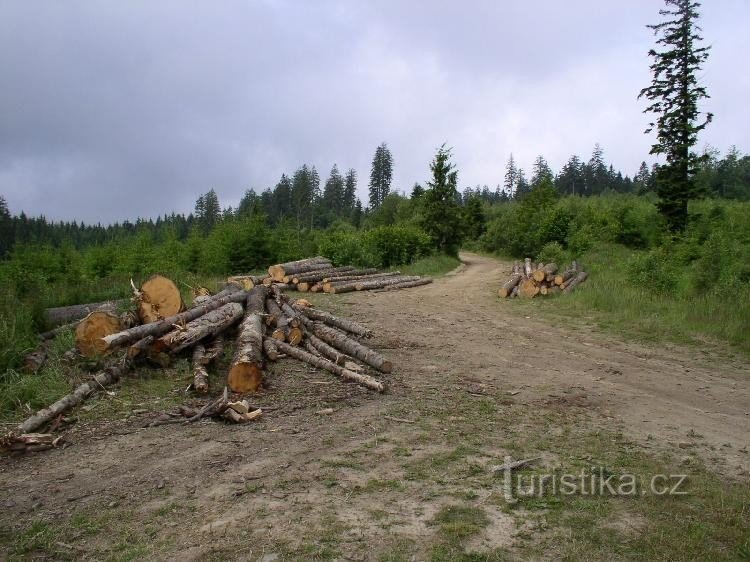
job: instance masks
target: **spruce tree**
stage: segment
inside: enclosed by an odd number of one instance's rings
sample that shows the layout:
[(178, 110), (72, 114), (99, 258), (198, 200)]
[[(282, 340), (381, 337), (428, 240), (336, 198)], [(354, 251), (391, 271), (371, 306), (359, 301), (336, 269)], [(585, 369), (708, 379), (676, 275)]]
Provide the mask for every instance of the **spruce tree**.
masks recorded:
[(356, 198), (357, 178), (356, 171), (352, 168), (348, 170), (346, 175), (343, 198), (343, 205), (345, 213), (351, 216), (355, 206)]
[(512, 152), (506, 166), (506, 170), (503, 187), (508, 196), (509, 197), (513, 197), (518, 183), (519, 175), (518, 167), (517, 169)]
[[(712, 119), (712, 113), (707, 113), (703, 118), (697, 104), (701, 99), (709, 97), (705, 87), (699, 85), (697, 76), (708, 56), (709, 47), (698, 47), (703, 38), (697, 33), (701, 30), (696, 24), (700, 3), (693, 0), (665, 0), (667, 8), (658, 12), (666, 18), (662, 23), (648, 26), (658, 38), (656, 42), (659, 47), (648, 52), (653, 61), (650, 67), (653, 76), (651, 84), (640, 91), (639, 98), (644, 97), (651, 103), (644, 112), (656, 114), (656, 120), (645, 130), (647, 134), (656, 128), (657, 138), (649, 153), (664, 155), (667, 163), (659, 168), (656, 182), (659, 199), (659, 210), (665, 217), (671, 230), (682, 231), (686, 227), (688, 201), (698, 195), (694, 179), (698, 164), (698, 157), (692, 150), (697, 141), (698, 134)], [(665, 50), (657, 51), (661, 47)]]
[(340, 216), (344, 208), (344, 195), (345, 190), (344, 179), (341, 175), (335, 163), (332, 168), (328, 179), (325, 184), (322, 197), (323, 203), (327, 211), (335, 216)]
[(462, 238), (462, 218), (457, 201), (459, 197), (457, 189), (457, 172), (454, 164), (450, 162), (451, 150), (442, 145), (431, 163), (432, 178), (422, 198), (422, 224), (423, 228), (431, 237), (436, 248), (447, 255), (457, 256)]
[(531, 188), (525, 176), (525, 172), (522, 168), (518, 168), (518, 177), (515, 192), (513, 196), (517, 199), (522, 199), (530, 192)]
[(550, 167), (545, 158), (540, 154), (536, 159), (533, 166), (531, 183), (532, 187), (536, 186), (545, 181), (553, 182), (554, 176)]
[(370, 208), (375, 209), (380, 206), (385, 198), (390, 192), (392, 177), (393, 162), (391, 153), (386, 144), (382, 143), (376, 150), (373, 159), (369, 187), (369, 192)]

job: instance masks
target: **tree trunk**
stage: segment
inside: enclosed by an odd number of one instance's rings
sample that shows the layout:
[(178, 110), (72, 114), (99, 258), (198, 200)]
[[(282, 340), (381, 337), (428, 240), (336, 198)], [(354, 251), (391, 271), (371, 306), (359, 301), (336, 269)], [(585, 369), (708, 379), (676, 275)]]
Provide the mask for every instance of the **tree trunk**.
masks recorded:
[(265, 356), (272, 361), (277, 361), (280, 356), (276, 342), (273, 338), (265, 337), (263, 345)]
[(519, 273), (520, 274), (513, 274), (503, 282), (498, 292), (498, 294), (501, 298), (505, 298), (509, 296), (513, 290), (519, 283), (523, 277), (523, 275)]
[(516, 285), (513, 289), (510, 295), (511, 298), (515, 298), (519, 296), (519, 285)]
[(311, 320), (318, 321), (343, 330), (347, 332), (358, 336), (367, 338), (372, 336), (372, 332), (369, 328), (349, 319), (341, 318), (324, 311), (309, 307), (302, 307), (298, 305), (293, 300), (292, 306), (295, 310), (306, 317)]
[(153, 323), (138, 326), (103, 337), (96, 342), (96, 351), (100, 353), (108, 353), (120, 347), (137, 341), (149, 335), (158, 337), (172, 330), (175, 325), (183, 325), (213, 310), (220, 308), (229, 303), (244, 302), (247, 297), (247, 292), (239, 290), (218, 298), (213, 297), (208, 301), (179, 314)]
[(532, 298), (539, 294), (540, 290), (540, 286), (532, 279), (525, 279), (520, 282), (519, 287), (519, 296), (527, 298)]
[(372, 390), (379, 392), (385, 392), (385, 385), (379, 381), (368, 375), (357, 373), (340, 366), (324, 358), (316, 356), (299, 348), (291, 346), (282, 342), (276, 342), (276, 344), (282, 352), (294, 358), (337, 375), (346, 380), (355, 382)]
[(525, 258), (523, 270), (525, 278), (530, 279), (532, 275), (533, 271), (531, 260), (530, 258)]
[(375, 351), (350, 338), (346, 334), (317, 321), (313, 327), (313, 333), (318, 337), (327, 343), (356, 358), (382, 372), (389, 373), (392, 371), (392, 363), (381, 355)]
[(374, 292), (383, 292), (387, 291), (404, 289), (414, 287), (421, 286), (432, 283), (433, 279), (429, 277), (421, 277), (417, 279), (410, 281), (404, 281), (391, 285), (389, 285), (379, 289), (375, 289)]
[(554, 281), (555, 285), (561, 286), (570, 279), (576, 276), (578, 272), (576, 269), (571, 267), (562, 273), (555, 276)]
[(142, 284), (135, 294), (138, 315), (142, 323), (148, 323), (155, 322), (182, 312), (185, 308), (179, 289), (173, 281), (161, 275), (154, 275)]
[(123, 364), (110, 366), (94, 376), (92, 380), (78, 386), (74, 391), (25, 420), (18, 428), (18, 433), (30, 433), (50, 422), (59, 415), (83, 402), (93, 391), (115, 383), (133, 366), (129, 361)]
[(227, 384), (232, 391), (240, 393), (254, 392), (259, 389), (263, 381), (263, 323), (262, 319), (265, 312), (265, 306), (268, 289), (263, 286), (257, 286), (248, 294), (245, 316), (240, 327), (235, 346), (235, 352), (227, 378)]
[(343, 275), (356, 269), (352, 266), (344, 266), (342, 267), (322, 269), (308, 272), (295, 275), (292, 280), (295, 285), (304, 282), (315, 282), (320, 281), (327, 277), (332, 277), (340, 274)]
[[(373, 289), (378, 289), (391, 286), (402, 283), (420, 280), (422, 278), (418, 276), (395, 276), (371, 280), (362, 280), (355, 283), (354, 287), (356, 291), (368, 290)], [(344, 292), (343, 288), (333, 287), (335, 288), (331, 291), (337, 293)]]
[(563, 293), (567, 294), (573, 292), (578, 285), (586, 281), (588, 274), (587, 272), (581, 272), (576, 275), (576, 277), (568, 281), (562, 290)]
[(308, 343), (321, 355), (332, 361), (339, 366), (343, 366), (346, 361), (347, 356), (320, 339), (311, 333), (307, 332), (305, 340)]
[(538, 282), (542, 282), (546, 280), (548, 276), (556, 274), (557, 269), (557, 265), (553, 263), (550, 263), (545, 265), (534, 271), (533, 275), (533, 279)]
[(275, 281), (282, 281), (285, 275), (292, 275), (303, 272), (321, 268), (325, 265), (332, 268), (332, 265), (328, 259), (320, 256), (316, 257), (273, 265), (268, 268), (269, 276)]
[(104, 311), (96, 311), (91, 313), (78, 324), (75, 331), (75, 341), (76, 347), (81, 355), (88, 357), (93, 357), (98, 355), (97, 344), (101, 338), (120, 332), (123, 329), (119, 316), (113, 313)]
[(233, 302), (211, 311), (164, 335), (153, 342), (150, 349), (151, 353), (168, 353), (175, 354), (194, 345), (206, 337), (215, 336), (228, 328), (243, 317), (244, 310), (241, 304)]
[(207, 394), (209, 390), (209, 376), (206, 368), (211, 362), (219, 357), (223, 350), (224, 340), (222, 335), (217, 335), (206, 347), (201, 343), (196, 344), (193, 350), (192, 360), (194, 369), (193, 390), (198, 393), (203, 394)]
[(368, 269), (353, 270), (340, 275), (333, 275), (324, 277), (322, 281), (325, 282), (331, 282), (346, 281), (359, 278), (370, 275), (375, 275), (379, 274), (378, 270), (374, 268), (366, 268)]
[(53, 328), (65, 324), (69, 324), (85, 317), (95, 311), (106, 311), (115, 314), (118, 308), (125, 306), (129, 303), (129, 299), (122, 299), (120, 300), (115, 300), (67, 306), (63, 307), (49, 308), (45, 310), (45, 321), (48, 327)]
[(265, 322), (266, 326), (273, 327), (271, 328), (278, 326), (280, 321), (283, 319), (284, 315), (282, 311), (279, 306), (273, 298), (267, 298), (266, 301), (267, 313), (265, 317)]

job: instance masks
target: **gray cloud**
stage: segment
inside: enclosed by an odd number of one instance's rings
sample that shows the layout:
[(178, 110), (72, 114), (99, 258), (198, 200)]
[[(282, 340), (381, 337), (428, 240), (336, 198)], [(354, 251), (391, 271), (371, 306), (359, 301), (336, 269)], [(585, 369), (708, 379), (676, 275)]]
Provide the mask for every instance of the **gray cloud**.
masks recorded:
[[(190, 210), (197, 195), (214, 186), (224, 204), (235, 204), (246, 188), (264, 189), (304, 162), (316, 165), (324, 178), (333, 163), (358, 169), (363, 199), (372, 154), (379, 142), (388, 141), (394, 155), (396, 188), (408, 191), (413, 182), (425, 180), (434, 149), (445, 141), (454, 148), (461, 186), (501, 183), (506, 159), (511, 150), (527, 170), (537, 154), (544, 154), (556, 169), (574, 152), (586, 158), (597, 141), (617, 168), (632, 173), (647, 155), (650, 142), (642, 133), (647, 120), (635, 96), (649, 80), (647, 52), (654, 41), (643, 25), (657, 21), (661, 3), (653, 0), (606, 3), (588, 1), (482, 2), (353, 1), (101, 2), (29, 3), (19, 0), (0, 3), (0, 189), (13, 211), (94, 222)], [(725, 151), (731, 143), (747, 149), (750, 142), (744, 103), (750, 92), (750, 79), (737, 65), (750, 45), (743, 23), (750, 20), (750, 4), (740, 0), (704, 4), (703, 33), (714, 48), (703, 78), (713, 98), (707, 105), (717, 116), (703, 140)]]

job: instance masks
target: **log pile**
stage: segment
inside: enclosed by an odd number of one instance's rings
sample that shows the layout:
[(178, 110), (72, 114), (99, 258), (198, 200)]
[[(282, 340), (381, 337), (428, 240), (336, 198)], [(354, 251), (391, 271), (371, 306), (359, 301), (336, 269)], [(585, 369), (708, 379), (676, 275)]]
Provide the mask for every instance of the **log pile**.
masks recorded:
[(588, 275), (576, 261), (563, 270), (559, 270), (555, 263), (535, 263), (529, 258), (525, 258), (524, 263), (518, 262), (514, 263), (510, 276), (503, 280), (498, 291), (498, 297), (503, 298), (533, 298), (539, 296), (547, 296), (571, 293), (582, 283), (587, 280)]
[[(64, 413), (79, 405), (95, 392), (116, 383), (141, 364), (167, 366), (178, 354), (191, 357), (193, 365), (193, 381), (189, 388), (198, 396), (208, 396), (212, 390), (222, 393), (199, 410), (183, 406), (179, 411), (180, 421), (194, 421), (211, 416), (239, 424), (260, 418), (262, 412), (241, 399), (243, 395), (263, 389), (267, 363), (292, 358), (374, 391), (385, 392), (386, 384), (376, 374), (393, 372), (393, 363), (363, 342), (373, 334), (366, 326), (313, 307), (307, 300), (291, 298), (285, 291), (285, 278), (290, 270), (300, 275), (303, 262), (296, 262), (293, 268), (275, 269), (275, 280), (268, 286), (260, 279), (242, 279), (212, 296), (203, 289), (195, 292), (192, 306), (186, 309), (181, 299), (169, 294), (177, 285), (164, 278), (153, 284), (154, 277), (135, 291), (138, 320), (135, 325), (127, 325), (112, 310), (94, 310), (76, 325), (76, 347), (81, 356), (110, 361), (103, 370), (48, 407), (41, 410), (19, 425), (16, 432), (7, 436), (0, 447), (7, 451), (41, 450), (53, 442), (34, 433), (60, 419)], [(224, 348), (233, 341), (233, 353), (227, 366), (215, 368), (221, 374), (211, 375), (208, 371), (212, 363), (221, 363)], [(149, 287), (158, 287), (161, 295), (157, 300), (149, 294)], [(46, 350), (49, 337), (43, 341)], [(382, 279), (399, 278), (394, 275)]]

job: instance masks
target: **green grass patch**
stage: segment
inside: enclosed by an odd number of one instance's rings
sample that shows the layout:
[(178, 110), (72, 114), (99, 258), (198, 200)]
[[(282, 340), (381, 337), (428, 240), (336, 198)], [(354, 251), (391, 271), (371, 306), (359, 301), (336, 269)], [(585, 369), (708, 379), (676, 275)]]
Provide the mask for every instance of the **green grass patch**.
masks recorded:
[(460, 265), (460, 260), (454, 257), (440, 254), (421, 258), (410, 264), (402, 265), (392, 268), (392, 269), (401, 271), (404, 275), (414, 275), (436, 277), (440, 277), (451, 271)]

